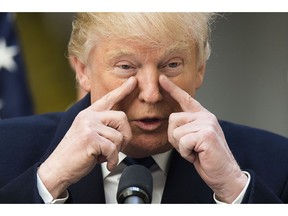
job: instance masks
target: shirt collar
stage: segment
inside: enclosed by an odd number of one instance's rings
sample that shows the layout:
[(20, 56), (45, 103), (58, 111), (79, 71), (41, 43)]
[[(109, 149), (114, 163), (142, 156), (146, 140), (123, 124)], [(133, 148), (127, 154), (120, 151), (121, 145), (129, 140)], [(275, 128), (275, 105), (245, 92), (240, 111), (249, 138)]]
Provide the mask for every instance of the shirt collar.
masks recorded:
[[(169, 167), (172, 150), (170, 150), (168, 151), (160, 154), (152, 155), (152, 156), (155, 161), (159, 167), (164, 173), (166, 175), (167, 175), (168, 169)], [(117, 171), (123, 170), (125, 165), (124, 165), (121, 163), (124, 159), (126, 156), (124, 153), (120, 152), (119, 153), (119, 161), (117, 166), (115, 169), (116, 173), (118, 173)], [(110, 172), (107, 168), (107, 162), (105, 162), (101, 164), (102, 169), (103, 179), (105, 179), (110, 173)], [(114, 173), (114, 170), (113, 171)]]

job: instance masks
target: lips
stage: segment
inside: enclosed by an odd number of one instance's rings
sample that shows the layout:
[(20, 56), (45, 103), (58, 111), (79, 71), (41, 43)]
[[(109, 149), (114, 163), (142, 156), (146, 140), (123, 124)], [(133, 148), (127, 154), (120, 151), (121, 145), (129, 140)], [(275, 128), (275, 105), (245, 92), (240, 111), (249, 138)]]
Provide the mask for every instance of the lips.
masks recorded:
[(165, 118), (157, 118), (153, 117), (151, 118), (145, 118), (137, 119), (130, 122), (132, 122), (139, 128), (145, 131), (152, 131), (156, 130), (162, 126), (167, 119)]
[(147, 118), (139, 120), (146, 123), (151, 123), (160, 121), (160, 119), (158, 118)]

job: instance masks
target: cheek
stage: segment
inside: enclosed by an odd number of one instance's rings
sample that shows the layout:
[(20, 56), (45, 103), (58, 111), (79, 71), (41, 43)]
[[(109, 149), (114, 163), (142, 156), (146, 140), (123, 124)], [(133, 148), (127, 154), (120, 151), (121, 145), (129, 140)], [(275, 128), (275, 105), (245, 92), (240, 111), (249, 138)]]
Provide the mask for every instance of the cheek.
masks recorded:
[(135, 107), (135, 103), (137, 103), (137, 97), (139, 93), (137, 89), (134, 89), (134, 91), (128, 95), (116, 104), (113, 106), (113, 110), (117, 110), (122, 111), (129, 115), (129, 113), (133, 112), (133, 113), (137, 112), (137, 109)]
[(94, 77), (93, 81), (91, 83), (91, 96), (92, 102), (94, 102), (98, 100), (113, 90), (119, 87), (123, 82), (115, 79), (106, 79), (102, 77)]
[(196, 86), (196, 81), (193, 76), (183, 76), (183, 77), (173, 80), (171, 79), (172, 82), (179, 87), (185, 91), (192, 96), (195, 96)]

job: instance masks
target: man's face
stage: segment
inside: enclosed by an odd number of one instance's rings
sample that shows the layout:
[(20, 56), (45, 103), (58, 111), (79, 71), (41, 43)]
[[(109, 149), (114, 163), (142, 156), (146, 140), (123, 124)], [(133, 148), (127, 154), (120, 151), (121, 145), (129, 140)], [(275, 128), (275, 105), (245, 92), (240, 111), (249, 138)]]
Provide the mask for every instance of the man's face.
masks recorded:
[(125, 154), (136, 157), (140, 157), (148, 155), (161, 153), (173, 148), (168, 142), (167, 132), (169, 115), (174, 112), (178, 112), (182, 111), (179, 104), (166, 92), (162, 89), (159, 83), (159, 75), (164, 74), (173, 82), (194, 97), (196, 89), (200, 87), (202, 83), (204, 72), (204, 66), (199, 69), (196, 65), (196, 51), (194, 46), (189, 49), (180, 49), (168, 44), (164, 47), (160, 49), (152, 49), (146, 46), (142, 43), (127, 43), (117, 40), (108, 40), (98, 44), (91, 52), (89, 56), (89, 62), (84, 71), (84, 76), (89, 84), (87, 90), (91, 92), (91, 102), (94, 102), (112, 90), (118, 87), (130, 77), (133, 76), (137, 79), (137, 85), (131, 94), (114, 106), (112, 110), (117, 110), (125, 112), (128, 118), (133, 134), (133, 138), (127, 147), (123, 151)]

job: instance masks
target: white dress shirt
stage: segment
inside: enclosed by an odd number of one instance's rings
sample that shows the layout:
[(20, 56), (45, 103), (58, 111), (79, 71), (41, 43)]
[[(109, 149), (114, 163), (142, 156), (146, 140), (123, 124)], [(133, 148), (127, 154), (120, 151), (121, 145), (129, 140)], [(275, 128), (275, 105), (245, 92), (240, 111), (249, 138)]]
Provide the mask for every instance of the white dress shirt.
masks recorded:
[[(150, 168), (151, 174), (152, 172), (153, 182), (152, 203), (160, 203), (161, 201), (164, 188), (166, 180), (170, 156), (171, 155), (171, 151), (169, 151), (165, 153), (152, 156), (156, 163)], [(111, 172), (106, 168), (106, 163), (102, 163), (102, 169), (103, 177), (105, 192), (106, 203), (110, 203), (114, 204), (117, 203), (116, 196), (118, 185), (121, 175), (122, 171), (126, 168), (125, 164), (121, 163), (126, 156), (122, 153), (120, 151), (119, 156), (119, 163), (117, 167)]]
[[(168, 169), (170, 162), (171, 154), (172, 150), (161, 154), (154, 155), (152, 156), (156, 163), (150, 168), (151, 174), (152, 172), (153, 182), (152, 203), (157, 204), (161, 203), (162, 196), (166, 180)], [(126, 156), (126, 155), (120, 152), (119, 155), (119, 162), (116, 168), (111, 172), (106, 168), (107, 162), (101, 164), (102, 170), (104, 187), (106, 203), (113, 204), (117, 204), (116, 196), (119, 182), (121, 175), (122, 171), (126, 168), (125, 164), (121, 163)], [(45, 203), (50, 204), (65, 203), (69, 196), (68, 191), (66, 197), (58, 199), (53, 200), (53, 198), (44, 185), (41, 180), (37, 174), (37, 185), (39, 193), (41, 197)], [(247, 184), (239, 195), (234, 201), (233, 204), (240, 204), (242, 201), (250, 182), (250, 176), (248, 172), (244, 172), (248, 178)], [(217, 204), (224, 204), (216, 199), (215, 194), (212, 196)]]

